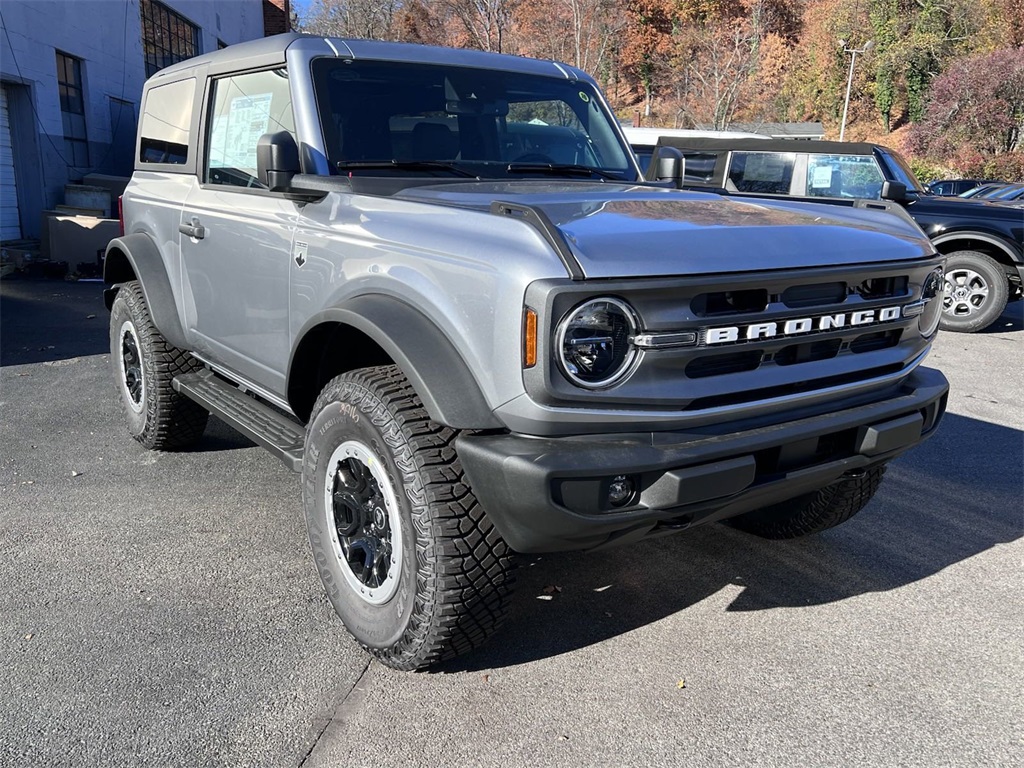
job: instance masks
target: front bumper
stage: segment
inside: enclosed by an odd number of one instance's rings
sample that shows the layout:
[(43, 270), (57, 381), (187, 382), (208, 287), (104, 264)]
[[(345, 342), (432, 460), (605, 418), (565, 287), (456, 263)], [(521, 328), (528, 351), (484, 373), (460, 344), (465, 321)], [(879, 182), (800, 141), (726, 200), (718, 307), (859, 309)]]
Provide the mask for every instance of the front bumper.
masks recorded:
[[(888, 460), (915, 446), (933, 433), (946, 407), (948, 383), (940, 371), (918, 367), (883, 400), (824, 414), (736, 432), (726, 431), (729, 425), (687, 432), (655, 432), (540, 438), (517, 435), (460, 435), (456, 446), (474, 493), (508, 544), (519, 552), (546, 552), (590, 548), (632, 541), (734, 516), (821, 489), (845, 475)], [(628, 506), (613, 509), (607, 500), (609, 484), (618, 475), (630, 476), (638, 490)]]

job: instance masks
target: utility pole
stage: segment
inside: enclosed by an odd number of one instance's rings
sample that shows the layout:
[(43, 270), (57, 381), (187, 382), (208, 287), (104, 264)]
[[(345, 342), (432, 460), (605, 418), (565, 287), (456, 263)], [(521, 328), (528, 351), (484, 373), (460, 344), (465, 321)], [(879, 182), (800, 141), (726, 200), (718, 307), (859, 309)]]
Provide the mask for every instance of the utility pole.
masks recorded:
[(845, 136), (845, 130), (847, 119), (848, 109), (850, 100), (855, 63), (857, 54), (863, 54), (870, 50), (874, 44), (873, 40), (867, 41), (863, 48), (858, 49), (854, 48), (848, 48), (846, 40), (840, 39), (839, 43), (843, 48), (843, 52), (851, 54), (851, 60), (843, 112), (839, 141), (843, 141)]

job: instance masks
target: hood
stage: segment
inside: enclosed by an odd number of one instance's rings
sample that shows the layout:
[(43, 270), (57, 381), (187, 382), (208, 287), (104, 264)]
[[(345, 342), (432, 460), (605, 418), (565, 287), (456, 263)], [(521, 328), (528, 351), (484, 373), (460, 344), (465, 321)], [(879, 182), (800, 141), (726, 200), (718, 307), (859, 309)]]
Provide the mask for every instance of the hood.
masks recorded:
[(921, 230), (906, 218), (883, 212), (783, 200), (766, 201), (664, 189), (607, 183), (513, 181), (456, 183), (415, 187), (396, 195), (404, 199), (489, 211), (492, 202), (501, 201), (539, 208), (559, 230), (588, 278), (711, 274), (897, 261), (926, 257), (934, 252)]

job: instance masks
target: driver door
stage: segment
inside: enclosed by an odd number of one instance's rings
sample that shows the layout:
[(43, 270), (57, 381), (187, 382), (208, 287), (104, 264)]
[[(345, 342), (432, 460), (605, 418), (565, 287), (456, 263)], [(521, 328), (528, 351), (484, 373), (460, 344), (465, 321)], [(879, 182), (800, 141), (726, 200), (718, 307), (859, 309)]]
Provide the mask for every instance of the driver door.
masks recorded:
[(205, 115), (205, 145), (198, 179), (185, 201), (179, 232), (184, 277), (186, 333), (198, 354), (274, 394), (283, 394), (288, 351), (289, 268), (292, 238), (298, 214), (297, 205), (282, 194), (269, 192), (256, 177), (256, 144), (263, 133), (294, 129), (287, 75), (283, 68), (222, 77), (209, 82)]

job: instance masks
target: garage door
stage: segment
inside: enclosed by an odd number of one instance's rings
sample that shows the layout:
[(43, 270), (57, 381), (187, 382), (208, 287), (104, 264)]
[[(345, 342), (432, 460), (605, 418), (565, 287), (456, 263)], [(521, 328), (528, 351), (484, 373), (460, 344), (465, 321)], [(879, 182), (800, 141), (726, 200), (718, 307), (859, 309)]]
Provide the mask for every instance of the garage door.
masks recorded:
[(0, 86), (0, 240), (20, 240), (21, 234), (14, 169), (14, 161), (8, 107), (7, 86)]

